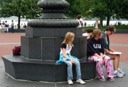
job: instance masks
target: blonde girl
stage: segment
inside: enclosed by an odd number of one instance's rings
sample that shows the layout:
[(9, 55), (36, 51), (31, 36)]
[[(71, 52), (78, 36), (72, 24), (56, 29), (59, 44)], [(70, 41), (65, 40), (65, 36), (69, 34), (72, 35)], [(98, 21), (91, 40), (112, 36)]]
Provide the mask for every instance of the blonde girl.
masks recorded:
[(73, 81), (73, 74), (72, 69), (73, 63), (76, 67), (76, 69), (77, 79), (76, 77), (77, 81), (76, 82), (81, 84), (85, 84), (85, 83), (81, 78), (81, 74), (80, 63), (78, 59), (79, 58), (77, 58), (73, 56), (72, 56), (70, 52), (71, 52), (73, 45), (74, 47), (73, 43), (75, 35), (74, 33), (70, 32), (68, 32), (65, 36), (65, 38), (61, 45), (60, 50), (60, 60), (58, 61), (65, 62), (63, 63), (67, 64), (67, 71), (68, 79), (67, 77), (68, 81), (67, 80), (68, 84), (72, 85), (73, 83), (72, 79)]

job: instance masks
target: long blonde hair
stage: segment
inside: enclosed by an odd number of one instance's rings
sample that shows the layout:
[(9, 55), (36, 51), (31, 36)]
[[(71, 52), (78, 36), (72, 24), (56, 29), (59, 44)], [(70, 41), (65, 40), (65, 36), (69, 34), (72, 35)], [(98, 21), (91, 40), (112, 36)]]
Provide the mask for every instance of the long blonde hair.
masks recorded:
[(65, 36), (65, 38), (63, 42), (61, 43), (65, 43), (69, 45), (73, 45), (71, 39), (75, 37), (75, 34), (71, 32), (67, 32)]
[(99, 29), (94, 29), (93, 32), (92, 37), (94, 38), (98, 35), (99, 37), (102, 33), (103, 32)]

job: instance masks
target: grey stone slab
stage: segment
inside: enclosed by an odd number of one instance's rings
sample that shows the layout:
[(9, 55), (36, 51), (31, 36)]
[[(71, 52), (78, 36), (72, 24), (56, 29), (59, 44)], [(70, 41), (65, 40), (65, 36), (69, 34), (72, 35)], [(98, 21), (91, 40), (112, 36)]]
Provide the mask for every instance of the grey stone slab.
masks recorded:
[[(74, 85), (68, 85), (66, 82), (62, 83), (48, 83), (34, 82), (36, 81), (31, 82), (25, 81), (27, 82), (21, 81), (17, 81), (12, 79), (6, 75), (4, 71), (4, 67), (0, 68), (0, 87), (128, 87), (128, 74), (127, 76), (128, 72), (128, 64), (126, 63), (121, 63), (121, 68), (125, 71), (126, 75), (126, 77), (124, 78), (117, 78), (116, 77), (115, 82), (108, 82), (110, 81), (102, 82), (97, 80), (85, 81), (88, 82), (84, 85), (80, 85), (75, 83)], [(2, 65), (2, 61), (0, 61), (1, 66)]]
[[(4, 71), (4, 67), (0, 68), (0, 87), (128, 87), (128, 75), (127, 77), (128, 72), (127, 68), (128, 64), (126, 63), (121, 63), (121, 67), (126, 73), (126, 77), (124, 78), (117, 78), (116, 77), (115, 82), (108, 82), (110, 81), (102, 82), (97, 80), (87, 81), (85, 82), (88, 82), (84, 85), (80, 85), (76, 83), (73, 84), (75, 85), (68, 85), (66, 82), (62, 83), (48, 83), (34, 82), (36, 81), (31, 82), (25, 81), (27, 82), (21, 81), (17, 81), (12, 79), (6, 75)], [(1, 60), (0, 63), (2, 62)]]
[[(67, 69), (66, 64), (62, 63), (64, 64), (58, 64), (60, 65), (53, 63), (55, 62), (49, 61), (32, 61), (25, 59), (21, 56), (5, 55), (6, 56), (2, 56), (3, 60), (4, 60), (5, 70), (8, 74), (17, 79), (21, 79), (35, 81), (42, 81), (55, 82), (59, 82), (66, 81), (67, 79)], [(86, 59), (81, 59), (80, 62), (81, 65), (82, 79), (91, 79), (95, 78), (96, 74), (95, 66), (95, 62), (88, 62), (84, 60)], [(75, 67), (74, 65), (73, 68), (74, 79), (76, 78), (76, 74)]]

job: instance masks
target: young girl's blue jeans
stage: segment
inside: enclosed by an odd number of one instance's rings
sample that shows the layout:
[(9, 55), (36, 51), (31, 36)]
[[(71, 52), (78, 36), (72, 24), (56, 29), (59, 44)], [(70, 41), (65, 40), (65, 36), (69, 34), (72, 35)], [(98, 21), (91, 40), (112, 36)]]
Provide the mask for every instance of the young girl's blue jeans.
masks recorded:
[(79, 79), (81, 79), (81, 72), (80, 63), (78, 59), (76, 58), (72, 58), (72, 60), (75, 62), (73, 63), (69, 60), (71, 59), (66, 58), (63, 58), (63, 62), (67, 64), (67, 68), (68, 80), (72, 80), (73, 79), (73, 75), (72, 68), (73, 64), (74, 64), (76, 68), (76, 72), (77, 78), (76, 76), (77, 81)]

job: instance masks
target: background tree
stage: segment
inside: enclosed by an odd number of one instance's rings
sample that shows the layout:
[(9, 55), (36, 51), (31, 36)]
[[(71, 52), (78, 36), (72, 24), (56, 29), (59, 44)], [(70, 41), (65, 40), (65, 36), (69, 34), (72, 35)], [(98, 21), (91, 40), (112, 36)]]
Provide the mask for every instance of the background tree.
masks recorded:
[[(70, 6), (67, 12), (67, 16), (72, 17), (72, 18), (76, 17), (76, 15), (80, 14), (85, 17), (85, 16), (87, 17), (91, 16), (92, 18), (96, 17), (100, 19), (100, 23), (102, 27), (103, 25), (103, 20), (106, 19), (107, 19), (107, 24), (108, 26), (111, 18), (111, 17), (116, 18), (127, 18), (128, 20), (128, 0), (67, 0), (70, 4)], [(0, 0), (0, 16), (5, 17), (13, 16), (17, 16), (18, 18), (18, 28), (20, 28), (20, 20), (21, 16), (24, 17), (29, 18), (29, 19), (38, 17), (40, 12), (40, 8), (38, 8), (37, 3), (40, 0)]]
[(71, 17), (76, 17), (76, 15), (80, 14), (85, 17), (85, 16), (89, 16), (90, 15), (89, 12), (90, 8), (91, 9), (93, 2), (93, 0), (67, 0), (70, 4), (70, 6), (68, 10), (67, 15)]
[(119, 0), (118, 3), (117, 7), (116, 5), (117, 9), (116, 7), (116, 13), (119, 13), (115, 15), (119, 18), (121, 18), (128, 19), (128, 0)]
[(3, 17), (17, 16), (18, 18), (18, 29), (20, 29), (20, 21), (21, 17), (25, 17), (31, 19), (29, 18), (34, 18), (38, 16), (39, 16), (40, 9), (38, 8), (37, 4), (38, 0), (13, 0), (9, 1), (11, 0), (5, 0), (7, 1), (2, 1), (1, 4), (0, 9), (1, 7), (0, 11), (0, 15)]
[(127, 13), (128, 11), (127, 7), (128, 9), (128, 0), (93, 0), (94, 5), (93, 3), (92, 8), (92, 13), (90, 13), (94, 16), (92, 17), (96, 17), (100, 18), (101, 24), (102, 25), (103, 25), (102, 21), (105, 17), (107, 20), (107, 24), (105, 25), (109, 25), (109, 24), (111, 17), (118, 18), (127, 18), (128, 17)]
[(80, 10), (78, 9), (80, 5), (80, 0), (67, 0), (70, 4), (70, 6), (67, 12), (67, 16), (72, 17), (72, 18), (76, 17), (77, 14), (80, 14)]

